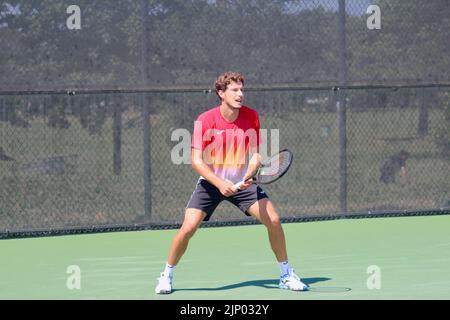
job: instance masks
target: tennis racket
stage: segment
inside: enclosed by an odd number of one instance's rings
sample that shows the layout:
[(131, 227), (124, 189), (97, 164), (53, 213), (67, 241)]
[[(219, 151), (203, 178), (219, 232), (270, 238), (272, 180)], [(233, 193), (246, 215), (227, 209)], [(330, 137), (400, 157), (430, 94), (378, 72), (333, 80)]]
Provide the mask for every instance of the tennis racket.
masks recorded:
[(276, 181), (282, 177), (288, 170), (292, 164), (293, 156), (292, 152), (287, 149), (284, 149), (277, 154), (273, 156), (264, 164), (259, 167), (247, 180), (239, 182), (233, 185), (234, 190), (238, 190), (246, 182), (250, 180), (254, 183), (259, 184), (268, 184)]

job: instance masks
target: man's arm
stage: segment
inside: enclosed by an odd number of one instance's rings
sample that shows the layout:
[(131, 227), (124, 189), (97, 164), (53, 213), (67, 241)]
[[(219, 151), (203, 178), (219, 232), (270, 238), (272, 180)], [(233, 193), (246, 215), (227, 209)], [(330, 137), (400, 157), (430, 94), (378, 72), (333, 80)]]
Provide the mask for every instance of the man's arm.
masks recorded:
[[(245, 181), (251, 177), (254, 172), (256, 172), (261, 165), (261, 157), (259, 153), (256, 151), (258, 151), (256, 147), (252, 150), (252, 156), (249, 162), (248, 168), (246, 173), (244, 177), (244, 181)], [(251, 186), (252, 185), (252, 181), (251, 180), (246, 182), (239, 187), (240, 190), (244, 190)]]
[(225, 181), (221, 179), (216, 175), (214, 173), (204, 161), (201, 150), (192, 147), (192, 156), (191, 158), (192, 162), (192, 166), (196, 172), (197, 172), (204, 178), (209, 182), (216, 186), (223, 195), (227, 197), (233, 195), (237, 191), (233, 189), (233, 185), (231, 182)]

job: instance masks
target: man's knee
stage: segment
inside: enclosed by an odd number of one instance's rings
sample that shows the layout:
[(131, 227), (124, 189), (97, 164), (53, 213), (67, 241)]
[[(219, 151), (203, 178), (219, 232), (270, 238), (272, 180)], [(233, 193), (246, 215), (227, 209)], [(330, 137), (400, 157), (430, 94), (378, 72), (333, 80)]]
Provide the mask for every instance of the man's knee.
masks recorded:
[(183, 237), (190, 238), (194, 235), (197, 229), (197, 227), (192, 225), (184, 225), (180, 228), (179, 232)]
[(270, 223), (271, 227), (273, 227), (277, 228), (281, 226), (281, 222), (279, 216), (277, 214), (270, 216)]
[(280, 228), (281, 226), (281, 221), (278, 215), (279, 214), (275, 214), (271, 213), (273, 214), (267, 214), (265, 219), (263, 219), (263, 221), (265, 225), (268, 229)]
[(199, 226), (203, 220), (205, 215), (202, 211), (194, 209), (187, 209), (185, 212), (185, 220), (182, 225), (179, 231), (180, 234), (184, 237), (191, 238), (195, 233)]

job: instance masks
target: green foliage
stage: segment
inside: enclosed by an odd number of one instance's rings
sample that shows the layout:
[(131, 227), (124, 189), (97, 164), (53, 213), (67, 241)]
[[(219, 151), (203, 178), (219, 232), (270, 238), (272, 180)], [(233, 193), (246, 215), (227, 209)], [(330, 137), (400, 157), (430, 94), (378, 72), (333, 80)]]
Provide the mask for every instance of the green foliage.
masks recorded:
[[(200, 85), (210, 86), (217, 74), (229, 68), (243, 71), (251, 84), (290, 83), (334, 83), (338, 80), (339, 60), (337, 0), (308, 1), (276, 0), (245, 1), (231, 0), (172, 0), (76, 1), (81, 10), (81, 30), (68, 30), (65, 24), (68, 16), (66, 9), (72, 2), (68, 0), (50, 1), (9, 0), (0, 2), (0, 37), (2, 41), (2, 54), (0, 58), (0, 84), (6, 87), (34, 88), (43, 87), (92, 87), (184, 85)], [(447, 0), (421, 1), (381, 0), (376, 2), (382, 9), (382, 30), (367, 30), (366, 2), (347, 2), (346, 35), (349, 80), (357, 83), (399, 81), (447, 81), (450, 68), (450, 48), (448, 44), (450, 24)], [(351, 14), (357, 6), (358, 14)]]
[[(106, 88), (156, 86), (211, 86), (217, 74), (229, 69), (242, 71), (251, 85), (280, 83), (335, 84), (338, 78), (339, 58), (337, 0), (275, 0), (122, 0), (78, 0), (82, 15), (82, 30), (66, 29), (66, 8), (74, 2), (67, 0), (7, 0), (0, 2), (0, 85), (2, 89), (73, 88)], [(49, 221), (58, 217), (72, 225), (105, 221), (121, 222), (120, 211), (128, 222), (143, 212), (142, 99), (136, 95), (124, 102), (114, 95), (85, 97), (47, 96), (0, 96), (0, 129), (2, 146), (20, 156), (19, 163), (0, 162), (0, 225), (11, 224), (9, 213), (23, 212), (16, 220), (28, 226), (29, 213), (43, 216)], [(362, 183), (352, 185), (349, 196), (350, 211), (385, 207), (385, 199), (404, 199), (399, 208), (442, 206), (442, 190), (448, 190), (448, 162), (439, 157), (433, 158), (437, 148), (450, 158), (450, 95), (445, 93), (444, 122), (441, 110), (430, 109), (430, 135), (419, 141), (385, 142), (392, 137), (416, 137), (418, 113), (413, 108), (419, 99), (406, 90), (392, 98), (384, 90), (360, 91), (349, 94), (349, 177)], [(374, 0), (382, 9), (382, 30), (367, 30), (365, 8), (360, 7), (359, 14), (348, 14), (346, 18), (348, 73), (352, 83), (431, 82), (449, 81), (450, 60), (448, 0), (419, 1)], [(283, 214), (338, 212), (338, 147), (336, 114), (322, 111), (335, 111), (328, 93), (299, 92), (253, 92), (255, 107), (267, 108), (260, 116), (266, 128), (280, 128), (286, 146), (293, 148), (298, 157), (293, 174), (271, 188)], [(153, 208), (156, 220), (178, 219), (195, 182), (196, 174), (189, 168), (173, 167), (170, 160), (170, 128), (191, 128), (194, 115), (212, 105), (214, 98), (202, 96), (191, 101), (183, 96), (156, 96), (150, 101), (151, 111)], [(378, 163), (386, 153), (395, 152), (398, 147), (415, 148), (418, 155), (412, 168), (417, 173), (409, 183), (397, 188), (380, 189), (377, 180)], [(76, 178), (63, 176), (54, 177), (28, 176), (19, 167), (47, 154), (80, 154), (79, 174)], [(120, 105), (125, 108), (123, 140), (124, 167), (120, 178), (112, 174), (112, 114)], [(324, 104), (305, 107), (305, 101), (312, 98)], [(348, 6), (365, 2), (348, 1)], [(412, 108), (398, 111), (398, 107)]]
[[(66, 128), (51, 127), (39, 117), (29, 118), (29, 127), (24, 128), (0, 121), (1, 146), (17, 161), (0, 161), (0, 226), (11, 229), (34, 227), (38, 228), (89, 225), (108, 223), (135, 223), (144, 221), (144, 158), (142, 118), (139, 107), (133, 105), (133, 97), (125, 98), (122, 102), (129, 107), (122, 114), (122, 169), (119, 176), (113, 173), (113, 131), (111, 115), (106, 116), (104, 124), (93, 132), (83, 126), (76, 113), (67, 115), (70, 125)], [(436, 108), (430, 110), (430, 137), (416, 138), (417, 121), (419, 110), (415, 108), (387, 108), (383, 110), (348, 111), (348, 202), (350, 211), (427, 208), (441, 207), (448, 199), (450, 175), (450, 162), (439, 155), (432, 136), (443, 117), (443, 110)], [(309, 109), (284, 109), (280, 106), (284, 96), (280, 93), (265, 93), (265, 104), (259, 108), (262, 128), (279, 129), (281, 146), (292, 149), (295, 155), (291, 171), (277, 183), (267, 186), (267, 190), (283, 217), (307, 214), (327, 214), (339, 211), (339, 142), (337, 114), (332, 112), (316, 112)], [(203, 95), (178, 95), (153, 96), (152, 105), (159, 111), (150, 115), (151, 133), (152, 222), (179, 221), (199, 175), (188, 164), (176, 165), (171, 161), (171, 150), (178, 142), (170, 141), (171, 134), (176, 127), (191, 130), (195, 115), (205, 110)], [(397, 180), (395, 184), (385, 185), (379, 182), (379, 166), (384, 157), (403, 149), (408, 150), (412, 156), (408, 164), (408, 180)], [(35, 165), (38, 158), (73, 154), (78, 155), (74, 173), (52, 174)], [(239, 212), (230, 205), (220, 205), (213, 218), (224, 220), (241, 218)], [(289, 91), (287, 106), (301, 99), (301, 95)], [(95, 117), (87, 122), (96, 128)], [(79, 99), (87, 104), (89, 100)]]

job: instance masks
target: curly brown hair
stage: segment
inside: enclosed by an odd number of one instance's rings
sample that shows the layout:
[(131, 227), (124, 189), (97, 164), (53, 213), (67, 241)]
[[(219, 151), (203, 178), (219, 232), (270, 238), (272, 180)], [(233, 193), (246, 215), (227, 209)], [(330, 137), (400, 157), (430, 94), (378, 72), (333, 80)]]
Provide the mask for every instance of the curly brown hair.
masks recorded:
[(244, 85), (244, 76), (237, 72), (233, 72), (229, 71), (224, 73), (219, 76), (215, 83), (215, 86), (216, 94), (220, 97), (218, 94), (219, 90), (225, 91), (228, 85), (232, 82), (240, 82)]

